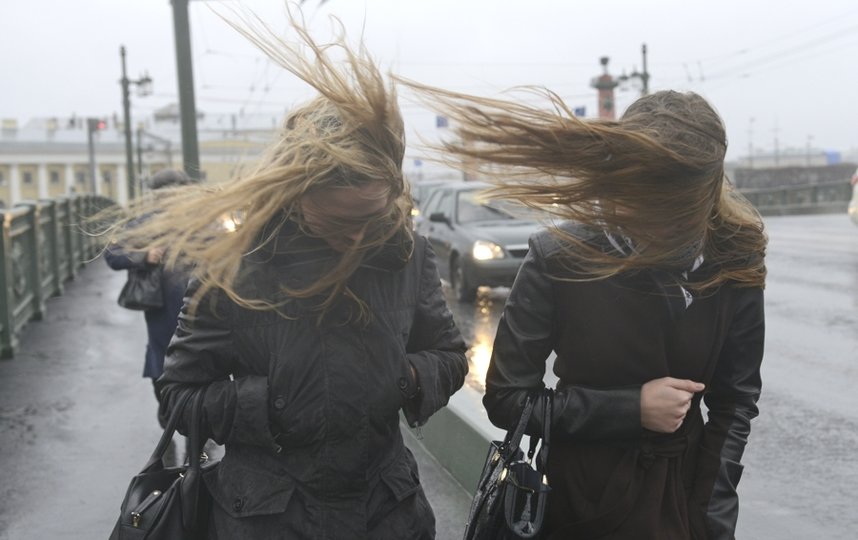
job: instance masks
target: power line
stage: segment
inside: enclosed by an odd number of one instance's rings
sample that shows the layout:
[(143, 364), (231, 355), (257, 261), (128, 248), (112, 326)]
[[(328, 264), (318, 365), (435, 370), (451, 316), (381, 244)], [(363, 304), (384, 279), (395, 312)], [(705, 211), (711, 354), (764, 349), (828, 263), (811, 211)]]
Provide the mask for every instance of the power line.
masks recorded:
[(776, 51), (765, 56), (728, 68), (709, 76), (710, 79), (717, 79), (722, 77), (729, 76), (738, 71), (743, 71), (755, 66), (781, 60), (786, 56), (804, 53), (809, 48), (815, 47), (840, 38), (844, 36), (851, 36), (858, 30), (858, 26), (852, 26), (824, 36), (819, 38), (804, 42), (786, 49)]
[(820, 21), (811, 25), (794, 30), (787, 34), (784, 34), (776, 37), (756, 44), (750, 47), (747, 47), (728, 53), (700, 59), (701, 62), (716, 63), (722, 62), (734, 57), (743, 55), (760, 48), (763, 48), (770, 44), (775, 43), (789, 39), (794, 39), (808, 31), (828, 24), (837, 21), (842, 21), (846, 16), (856, 12), (858, 9), (851, 9), (834, 17)]

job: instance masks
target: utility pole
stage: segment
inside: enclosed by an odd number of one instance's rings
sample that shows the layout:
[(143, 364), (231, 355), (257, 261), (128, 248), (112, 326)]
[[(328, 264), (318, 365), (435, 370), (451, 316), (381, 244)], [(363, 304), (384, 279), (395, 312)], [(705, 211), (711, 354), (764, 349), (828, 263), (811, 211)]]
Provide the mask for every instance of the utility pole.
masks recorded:
[(136, 134), (137, 168), (138, 176), (141, 180), (141, 195), (143, 192), (143, 184), (142, 180), (143, 176), (143, 170), (142, 147), (142, 133), (143, 129), (141, 125), (137, 127)]
[(779, 165), (779, 142), (778, 137), (779, 129), (776, 121), (775, 125), (772, 130), (774, 137), (774, 166), (776, 169)]
[(127, 174), (128, 196), (129, 201), (135, 198), (135, 181), (134, 160), (132, 146), (130, 106), (130, 95), (129, 88), (131, 84), (137, 85), (141, 96), (148, 95), (151, 91), (152, 80), (147, 74), (136, 80), (129, 80), (127, 76), (126, 65), (126, 50), (123, 44), (120, 48), (122, 76), (120, 80), (120, 84), (122, 89), (122, 94), (124, 117), (124, 128), (126, 155), (126, 168)]
[(649, 91), (649, 80), (650, 76), (647, 67), (647, 46), (644, 42), (642, 45), (642, 71), (641, 75), (642, 87), (642, 96), (648, 95)]
[(189, 177), (199, 179), (201, 175), (199, 158), (193, 78), (188, 7), (189, 0), (171, 0), (173, 10), (174, 28), (179, 90), (179, 103), (182, 138), (182, 146), (184, 170)]
[[(139, 170), (142, 171), (143, 167), (143, 159), (142, 155), (143, 151), (143, 143), (142, 141), (144, 136), (154, 140), (164, 146), (164, 163), (167, 168), (172, 168), (172, 141), (166, 138), (155, 135), (144, 130), (143, 127), (138, 127), (137, 132), (137, 141), (138, 163)], [(146, 149), (151, 152), (154, 148), (150, 146)]]
[(748, 168), (753, 168), (753, 129), (754, 117), (749, 117), (748, 138)]
[(641, 81), (641, 97), (648, 95), (649, 91), (649, 83), (650, 75), (647, 66), (647, 45), (644, 43), (641, 48), (642, 56), (642, 72), (638, 72), (636, 69), (627, 75), (623, 74), (616, 79), (621, 83), (628, 81), (629, 79), (636, 78)]

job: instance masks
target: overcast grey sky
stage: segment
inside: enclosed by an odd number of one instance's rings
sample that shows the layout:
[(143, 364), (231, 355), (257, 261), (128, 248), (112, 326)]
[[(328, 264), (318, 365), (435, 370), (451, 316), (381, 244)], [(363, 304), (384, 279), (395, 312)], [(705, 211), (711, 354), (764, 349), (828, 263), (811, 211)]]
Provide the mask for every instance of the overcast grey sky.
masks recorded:
[[(590, 79), (600, 73), (599, 56), (610, 56), (610, 71), (615, 75), (641, 68), (641, 43), (648, 45), (652, 89), (694, 90), (709, 98), (725, 119), (730, 143), (729, 159), (747, 155), (750, 129), (757, 151), (771, 151), (777, 136), (781, 151), (790, 147), (804, 149), (809, 141), (815, 148), (848, 151), (858, 149), (858, 2), (854, 0), (721, 0), (717, 2), (695, 0), (330, 0), (306, 0), (303, 8), (314, 34), (320, 41), (330, 36), (328, 14), (337, 15), (355, 40), (363, 28), (368, 46), (381, 64), (415, 80), (488, 96), (515, 85), (543, 85), (559, 93), (571, 106), (586, 106), (588, 115), (596, 114), (595, 91), (589, 87)], [(119, 45), (128, 48), (129, 76), (136, 77), (146, 70), (154, 80), (154, 96), (132, 99), (135, 119), (178, 99), (171, 8), (169, 0), (0, 0), (0, 118), (16, 118), (22, 123), (35, 117), (121, 114)], [(195, 80), (199, 110), (211, 113), (279, 113), (309, 95), (304, 85), (273, 65), (209, 9), (223, 10), (231, 2), (194, 0), (190, 7)], [(431, 139), (435, 135), (433, 116), (412, 103), (402, 103), (412, 142), (418, 132)], [(286, 28), (281, 0), (248, 0), (243, 2), (277, 28)], [(619, 113), (638, 95), (637, 86), (617, 93)]]

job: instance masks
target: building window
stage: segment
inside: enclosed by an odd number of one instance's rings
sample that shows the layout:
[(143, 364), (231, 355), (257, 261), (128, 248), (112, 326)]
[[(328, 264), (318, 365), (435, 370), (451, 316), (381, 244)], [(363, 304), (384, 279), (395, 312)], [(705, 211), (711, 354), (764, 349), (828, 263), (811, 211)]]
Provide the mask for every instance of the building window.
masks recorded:
[(86, 173), (81, 171), (79, 171), (75, 173), (75, 175), (77, 183), (81, 184), (85, 184), (86, 182)]
[(4, 172), (0, 172), (0, 187), (6, 186), (5, 185), (5, 177), (3, 173)]
[(56, 171), (50, 171), (50, 182), (53, 184), (58, 184), (60, 181), (60, 177), (58, 172)]
[(110, 171), (104, 171), (102, 172), (103, 180), (106, 184), (110, 184), (112, 179), (112, 176)]
[(23, 183), (26, 184), (32, 184), (33, 178), (32, 173), (30, 172), (24, 172), (23, 175)]

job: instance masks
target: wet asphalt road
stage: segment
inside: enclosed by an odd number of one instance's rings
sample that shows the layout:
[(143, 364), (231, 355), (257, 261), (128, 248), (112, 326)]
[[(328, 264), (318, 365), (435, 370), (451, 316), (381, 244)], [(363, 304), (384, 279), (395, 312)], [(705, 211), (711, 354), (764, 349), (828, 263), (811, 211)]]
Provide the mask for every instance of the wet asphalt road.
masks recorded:
[[(740, 539), (806, 540), (811, 538), (829, 540), (858, 540), (858, 228), (844, 215), (777, 217), (766, 218), (770, 240), (767, 263), (769, 272), (766, 295), (767, 330), (760, 415), (753, 423), (750, 439), (743, 461), (745, 468), (739, 491), (741, 507), (737, 535)], [(459, 304), (449, 295), (448, 300), (457, 322), (471, 346), (469, 384), (482, 390), (495, 330), (508, 290), (482, 290), (475, 305)]]
[[(154, 399), (148, 381), (141, 378), (144, 335), (141, 315), (113, 307), (123, 276), (109, 272), (99, 261), (68, 286), (64, 296), (49, 300), (46, 321), (30, 323), (22, 334), (22, 350), (14, 360), (0, 362), (0, 540), (56, 538), (80, 539), (107, 538), (129, 478), (143, 465), (158, 435)], [(843, 215), (769, 218), (769, 278), (766, 301), (767, 333), (763, 394), (744, 460), (746, 468), (739, 489), (741, 504), (738, 539), (797, 539), (853, 540), (858, 537), (858, 241), (858, 229)], [(471, 347), (469, 384), (480, 389), (491, 352), (491, 344), (507, 290), (482, 291), (476, 304), (459, 304), (450, 299), (451, 308)], [(468, 501), (460, 487), (409, 437), (420, 463), (422, 477), (439, 519), (439, 539), (458, 538)]]

